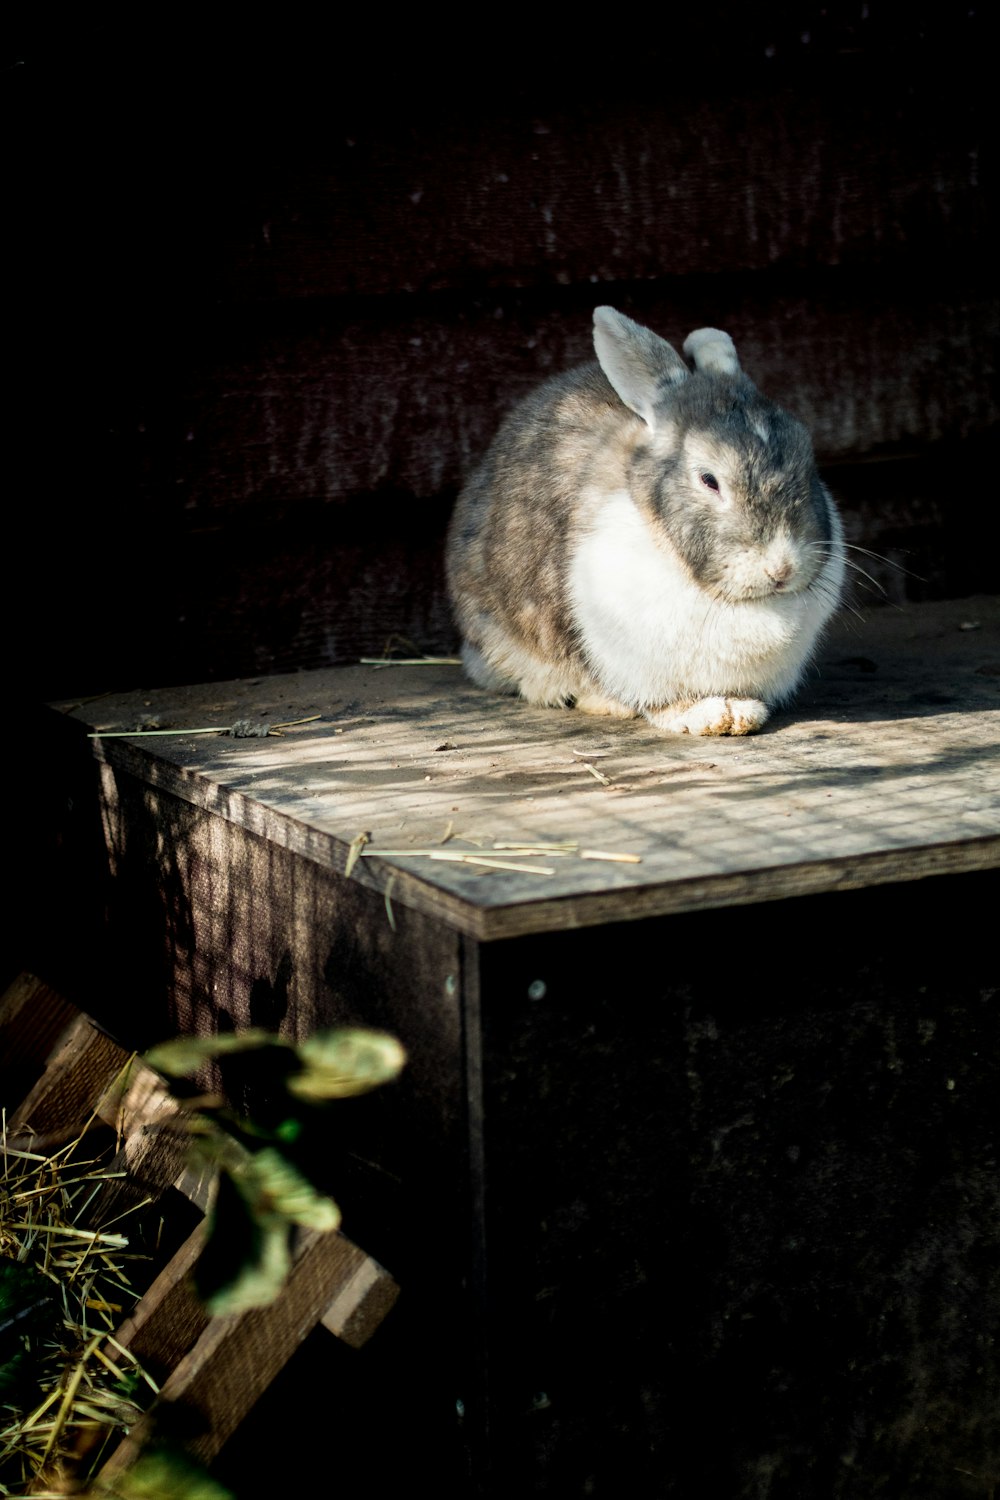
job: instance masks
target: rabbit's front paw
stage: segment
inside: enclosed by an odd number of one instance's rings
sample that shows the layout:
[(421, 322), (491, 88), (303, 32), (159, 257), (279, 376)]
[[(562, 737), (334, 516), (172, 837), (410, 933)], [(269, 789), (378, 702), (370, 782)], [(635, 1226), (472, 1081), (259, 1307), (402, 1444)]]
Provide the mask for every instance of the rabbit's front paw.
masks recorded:
[(714, 735), (745, 735), (760, 730), (770, 714), (767, 706), (760, 700), (717, 697), (700, 700), (690, 704), (675, 704), (658, 711), (647, 712), (646, 717), (656, 727), (675, 733), (709, 736)]

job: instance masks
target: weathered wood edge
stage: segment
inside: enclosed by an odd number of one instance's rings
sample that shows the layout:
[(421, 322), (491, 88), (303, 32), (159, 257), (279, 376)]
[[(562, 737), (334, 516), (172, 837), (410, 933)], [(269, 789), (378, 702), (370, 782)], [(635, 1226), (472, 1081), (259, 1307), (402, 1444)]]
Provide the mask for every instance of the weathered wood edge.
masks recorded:
[(962, 839), (952, 843), (917, 846), (792, 865), (780, 865), (686, 881), (673, 885), (632, 886), (627, 910), (619, 909), (618, 891), (559, 898), (486, 911), (484, 942), (540, 932), (580, 928), (620, 920), (631, 920), (896, 883), (903, 883), (939, 875), (969, 873), (1000, 866), (1000, 834), (974, 840)]
[[(525, 900), (522, 895), (512, 903), (480, 907), (412, 873), (403, 860), (371, 858), (358, 861), (348, 878), (422, 914), (444, 922), (464, 935), (487, 942), (547, 931), (570, 930), (620, 920), (631, 920), (708, 909), (983, 870), (1000, 865), (1000, 834), (872, 852), (866, 854), (757, 867), (751, 870), (673, 881), (630, 884), (625, 901), (621, 889)], [(148, 752), (124, 739), (109, 741), (88, 741), (97, 760), (343, 876), (350, 842), (261, 803), (246, 793), (214, 784), (203, 773), (149, 757)]]

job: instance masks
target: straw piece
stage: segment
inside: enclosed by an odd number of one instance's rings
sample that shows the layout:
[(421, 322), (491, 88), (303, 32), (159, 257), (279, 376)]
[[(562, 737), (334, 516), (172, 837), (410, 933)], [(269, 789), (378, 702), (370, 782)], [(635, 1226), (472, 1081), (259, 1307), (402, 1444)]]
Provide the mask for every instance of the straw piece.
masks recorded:
[(87, 1346), (78, 1364), (70, 1373), (64, 1390), (60, 1408), (50, 1432), (42, 1458), (43, 1465), (48, 1459), (57, 1439), (61, 1433), (71, 1410), (76, 1392), (83, 1378), (87, 1361), (94, 1352), (100, 1339), (99, 1334)]
[(350, 843), (346, 859), (344, 872), (345, 878), (349, 877), (359, 857), (370, 840), (371, 836), (369, 832), (365, 831), (358, 834)]
[[(510, 859), (494, 859), (494, 852), (529, 859), (541, 857), (560, 858), (574, 855), (582, 859), (634, 864), (641, 863), (641, 856), (630, 853), (580, 849), (576, 842), (557, 843), (545, 842), (535, 844), (512, 841), (496, 841), (491, 848), (475, 854), (468, 851), (438, 846), (409, 848), (364, 847), (358, 851), (359, 857), (416, 858), (480, 866), (487, 864), (490, 868), (511, 870), (526, 873), (552, 875), (554, 871), (538, 865), (520, 863)], [(608, 780), (597, 773), (600, 780)]]
[(321, 719), (322, 714), (316, 714), (291, 721), (285, 721), (271, 725), (271, 730), (282, 730), (286, 728), (293, 727), (308, 723), (315, 722)]
[(495, 860), (485, 856), (473, 856), (469, 855), (463, 862), (473, 866), (482, 867), (494, 870), (504, 870), (550, 876), (556, 873), (554, 869), (544, 866), (523, 864), (508, 860)]
[(87, 738), (138, 737), (171, 736), (219, 734), (238, 738), (281, 737), (280, 732), (287, 728), (318, 721), (321, 717), (320, 713), (303, 718), (274, 724), (245, 719), (238, 720), (227, 726), (218, 726), (119, 731), (108, 730), (89, 732)]
[(407, 658), (365, 657), (359, 658), (359, 663), (379, 667), (429, 665), (461, 665), (461, 658), (429, 656), (420, 656)]
[(8, 1221), (7, 1227), (14, 1230), (23, 1229), (39, 1234), (65, 1235), (71, 1237), (87, 1239), (93, 1242), (86, 1253), (94, 1249), (100, 1250), (105, 1244), (115, 1248), (126, 1248), (129, 1242), (127, 1236), (117, 1235), (101, 1236), (99, 1231), (78, 1229), (67, 1225), (39, 1225)]
[[(366, 848), (361, 851), (363, 857), (418, 857), (450, 862), (467, 862), (477, 856), (468, 851), (433, 846), (428, 848)], [(506, 848), (516, 848), (519, 852), (530, 853), (529, 849), (522, 850), (520, 846), (511, 845)], [(540, 849), (536, 852), (559, 852)]]
[(629, 853), (599, 851), (595, 850), (579, 850), (579, 858), (584, 859), (636, 864), (641, 863), (641, 856)]
[(150, 1387), (155, 1394), (159, 1395), (160, 1387), (149, 1373), (145, 1370), (131, 1350), (119, 1343), (112, 1335), (108, 1334), (105, 1341), (132, 1363), (136, 1372)]
[(146, 730), (124, 731), (97, 731), (88, 733), (87, 738), (139, 737), (215, 734), (224, 734), (230, 732), (227, 726), (211, 726), (207, 727), (176, 729)]
[(580, 766), (590, 773), (596, 780), (605, 785), (611, 785), (611, 780), (598, 770), (588, 761), (583, 761)]
[(576, 842), (553, 843), (536, 843), (516, 841), (496, 841), (492, 847), (497, 850), (514, 851), (524, 854), (532, 854), (536, 853), (556, 856), (570, 854), (576, 852), (579, 846)]
[(464, 860), (467, 856), (465, 851), (443, 849), (438, 846), (429, 848), (392, 848), (388, 849), (378, 848), (366, 848), (361, 851), (362, 857), (421, 857), (450, 861)]

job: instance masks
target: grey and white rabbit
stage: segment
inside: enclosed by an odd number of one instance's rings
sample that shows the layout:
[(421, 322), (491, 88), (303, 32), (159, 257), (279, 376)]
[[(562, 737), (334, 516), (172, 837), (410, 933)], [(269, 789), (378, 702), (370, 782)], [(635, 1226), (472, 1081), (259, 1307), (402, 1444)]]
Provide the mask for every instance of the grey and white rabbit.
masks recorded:
[(460, 494), (447, 536), (447, 577), (468, 673), (482, 687), (521, 694), (528, 702), (623, 716), (642, 714), (659, 729), (690, 734), (746, 734), (762, 728), (772, 706), (790, 698), (840, 597), (845, 567), (841, 524), (831, 497), (818, 476), (809, 435), (803, 425), (765, 398), (741, 370), (731, 337), (710, 327), (691, 332), (682, 348), (693, 369), (661, 338), (608, 306), (594, 311), (595, 361), (548, 380), (510, 411), (484, 459)]

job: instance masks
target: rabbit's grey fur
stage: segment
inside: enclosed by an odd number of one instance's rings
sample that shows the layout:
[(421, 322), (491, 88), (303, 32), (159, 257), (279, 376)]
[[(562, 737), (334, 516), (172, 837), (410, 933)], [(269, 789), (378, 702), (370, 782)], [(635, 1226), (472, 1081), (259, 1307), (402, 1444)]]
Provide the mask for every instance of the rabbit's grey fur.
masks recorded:
[(816, 470), (810, 438), (803, 425), (761, 395), (741, 369), (729, 335), (713, 329), (697, 329), (683, 344), (693, 370), (667, 342), (609, 307), (593, 314), (597, 361), (555, 376), (514, 407), (459, 497), (448, 534), (448, 586), (463, 639), (463, 660), (472, 679), (484, 687), (519, 693), (530, 702), (621, 715), (642, 714), (659, 728), (701, 734), (746, 733), (762, 727), (771, 706), (789, 699), (839, 598), (845, 569), (842, 530), (836, 509)]

